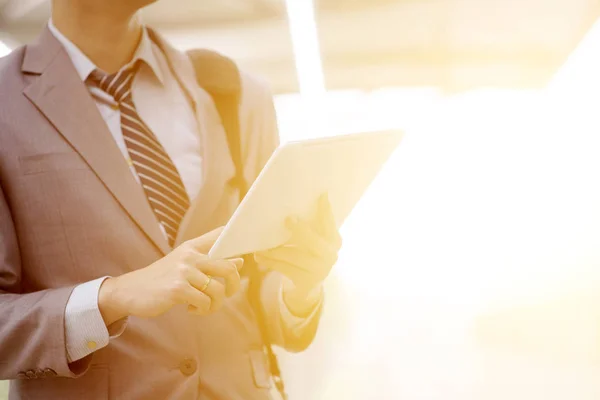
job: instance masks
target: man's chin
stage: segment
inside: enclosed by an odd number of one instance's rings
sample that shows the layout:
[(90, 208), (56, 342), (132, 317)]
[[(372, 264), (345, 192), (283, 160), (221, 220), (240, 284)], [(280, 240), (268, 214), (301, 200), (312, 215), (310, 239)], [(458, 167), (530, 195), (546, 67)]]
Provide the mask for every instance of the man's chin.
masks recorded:
[(128, 0), (135, 4), (139, 10), (140, 9), (143, 8), (157, 2), (161, 0)]
[[(117, 14), (134, 14), (138, 12), (138, 11), (159, 1), (160, 0), (112, 0), (108, 1), (104, 0), (95, 0), (98, 1), (104, 1), (103, 6), (106, 6)], [(110, 6), (109, 2), (113, 2), (114, 7)]]

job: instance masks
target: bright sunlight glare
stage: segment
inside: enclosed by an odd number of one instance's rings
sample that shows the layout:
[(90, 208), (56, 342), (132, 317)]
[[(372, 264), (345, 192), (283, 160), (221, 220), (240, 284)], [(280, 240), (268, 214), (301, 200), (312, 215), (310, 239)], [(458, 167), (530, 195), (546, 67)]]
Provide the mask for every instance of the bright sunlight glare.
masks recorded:
[[(369, 93), (357, 91), (327, 92), (322, 96), (320, 109), (308, 116), (303, 95), (287, 95), (276, 98), (283, 140), (397, 127), (406, 130), (406, 138), (343, 227), (344, 248), (331, 281), (322, 332), (312, 350), (297, 357), (311, 367), (294, 369), (297, 373), (308, 371), (306, 381), (323, 383), (309, 389), (296, 377), (292, 387), (306, 398), (372, 399), (374, 386), (379, 389), (378, 398), (468, 399), (514, 398), (514, 392), (523, 394), (519, 399), (593, 398), (600, 388), (597, 379), (598, 367), (592, 365), (600, 327), (589, 315), (599, 315), (593, 308), (600, 277), (600, 138), (597, 111), (600, 82), (597, 76), (600, 60), (595, 50), (600, 44), (600, 26), (596, 26), (547, 89), (537, 91), (486, 89), (445, 97), (434, 89), (393, 89)], [(306, 131), (305, 119), (319, 121), (320, 131)], [(569, 376), (578, 376), (576, 395)]]
[(296, 67), (300, 89), (300, 93), (305, 96), (315, 97), (323, 95), (325, 88), (319, 44), (318, 35), (314, 13), (314, 5), (312, 0), (299, 1), (297, 0), (286, 0), (286, 6), (291, 37), (295, 59)]

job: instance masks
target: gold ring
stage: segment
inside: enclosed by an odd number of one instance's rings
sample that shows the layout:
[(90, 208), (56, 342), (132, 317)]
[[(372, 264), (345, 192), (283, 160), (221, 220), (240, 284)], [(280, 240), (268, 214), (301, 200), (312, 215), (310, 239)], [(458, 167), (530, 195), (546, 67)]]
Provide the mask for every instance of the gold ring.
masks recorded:
[(204, 292), (208, 287), (210, 284), (212, 280), (212, 276), (211, 275), (207, 275), (208, 279), (204, 285), (200, 290), (200, 291)]

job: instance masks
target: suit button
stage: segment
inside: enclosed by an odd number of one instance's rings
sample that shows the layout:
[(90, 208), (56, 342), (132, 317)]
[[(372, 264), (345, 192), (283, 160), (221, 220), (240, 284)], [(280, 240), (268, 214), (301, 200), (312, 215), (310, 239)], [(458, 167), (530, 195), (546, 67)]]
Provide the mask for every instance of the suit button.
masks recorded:
[(190, 376), (194, 374), (196, 372), (197, 368), (197, 362), (193, 359), (184, 359), (180, 364), (179, 368), (182, 374), (186, 376)]

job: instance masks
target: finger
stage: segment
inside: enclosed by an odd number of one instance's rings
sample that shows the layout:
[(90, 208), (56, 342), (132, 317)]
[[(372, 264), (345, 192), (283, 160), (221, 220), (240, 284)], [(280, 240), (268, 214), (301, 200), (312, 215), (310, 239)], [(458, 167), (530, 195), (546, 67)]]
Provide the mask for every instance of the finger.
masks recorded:
[(284, 246), (265, 251), (260, 252), (255, 255), (259, 256), (262, 259), (267, 259), (291, 265), (295, 268), (309, 272), (318, 269), (320, 265), (324, 263), (322, 259), (298, 247)]
[(238, 291), (241, 286), (239, 270), (243, 265), (243, 259), (209, 261), (207, 258), (197, 264), (197, 269), (203, 273), (215, 277), (219, 277), (225, 279), (226, 289), (226, 294), (230, 296)]
[(243, 268), (244, 262), (244, 258), (236, 258), (236, 259), (229, 260), (235, 263), (236, 269), (229, 276), (224, 278), (226, 283), (226, 296), (229, 297), (239, 291), (241, 286), (241, 277), (239, 271)]
[(288, 227), (292, 232), (292, 237), (289, 243), (296, 245), (302, 248), (316, 256), (328, 259), (332, 258), (337, 253), (337, 249), (332, 246), (329, 242), (318, 234), (307, 222), (297, 219), (289, 219), (288, 223)]
[(337, 253), (333, 259), (326, 260), (314, 256), (299, 248), (281, 247), (266, 251), (257, 254), (261, 262), (268, 262), (270, 266), (278, 265), (275, 269), (287, 275), (294, 274), (297, 276), (301, 276), (303, 280), (309, 279), (313, 281), (317, 280), (321, 280), (328, 276), (331, 269), (335, 264), (337, 260)]
[(219, 227), (197, 238), (189, 240), (186, 243), (201, 254), (207, 254), (210, 250), (220, 235), (224, 228), (225, 227)]
[(204, 291), (204, 293), (208, 295), (212, 300), (211, 305), (211, 311), (215, 311), (221, 308), (224, 302), (226, 295), (226, 286), (217, 279), (213, 277), (208, 284), (208, 285)]
[(298, 285), (308, 285), (313, 282), (321, 280), (321, 278), (316, 276), (308, 271), (301, 268), (293, 264), (284, 261), (276, 260), (256, 254), (255, 259), (257, 263), (266, 268), (272, 270), (277, 271), (288, 277), (293, 282)]
[(188, 304), (188, 311), (197, 315), (207, 314), (211, 309), (211, 298), (191, 285), (189, 285), (184, 289), (182, 296), (182, 302)]
[(197, 270), (195, 270), (190, 276), (188, 280), (191, 285), (211, 298), (210, 311), (217, 311), (223, 304), (226, 292), (225, 285), (215, 278), (208, 276)]

